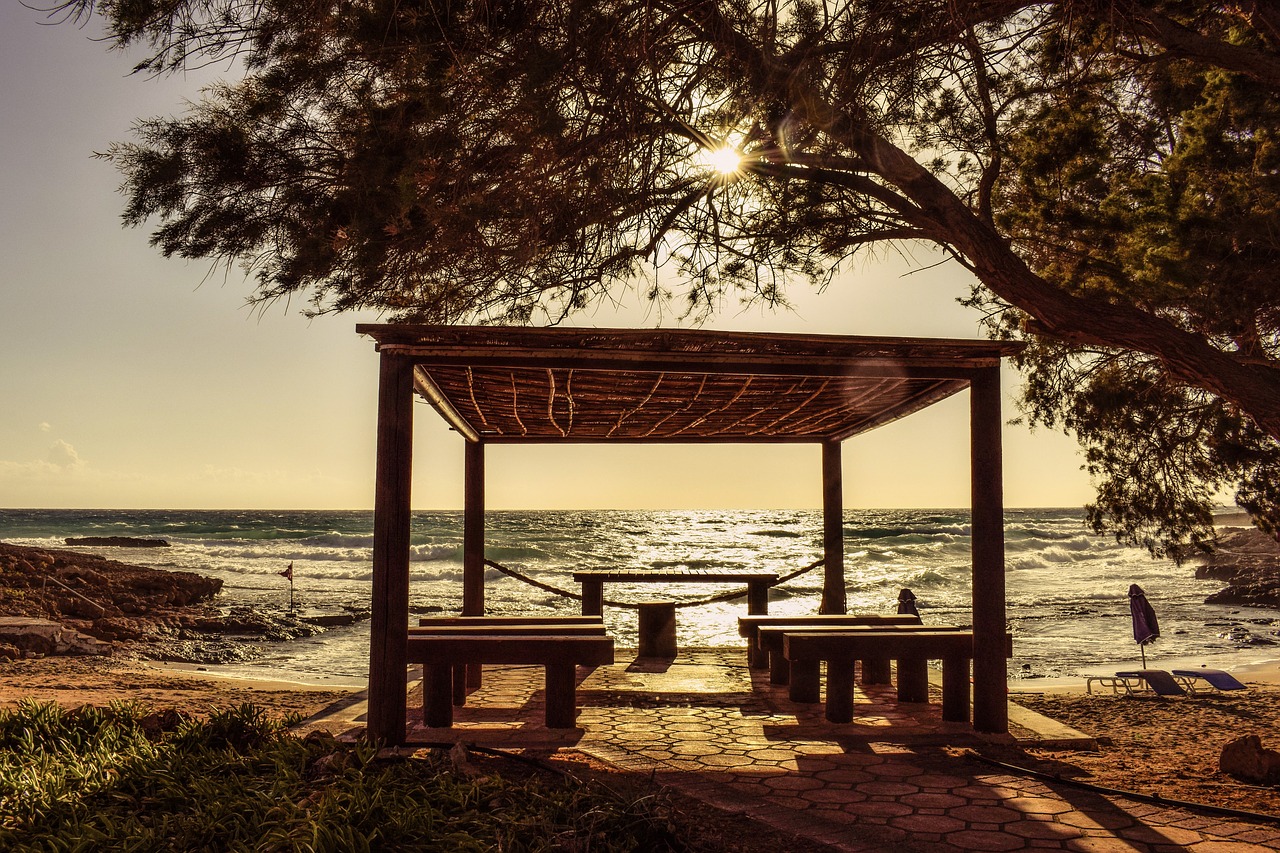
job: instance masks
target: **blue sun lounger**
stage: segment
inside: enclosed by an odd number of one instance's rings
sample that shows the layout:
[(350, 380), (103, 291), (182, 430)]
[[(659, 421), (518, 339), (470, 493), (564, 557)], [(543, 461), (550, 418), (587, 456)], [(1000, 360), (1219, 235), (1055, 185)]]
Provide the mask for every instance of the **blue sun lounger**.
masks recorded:
[(1160, 696), (1183, 696), (1188, 693), (1175, 679), (1169, 672), (1163, 670), (1145, 669), (1143, 670), (1117, 672), (1115, 677), (1123, 679), (1135, 679), (1146, 683), (1147, 687)]
[(1197, 688), (1196, 681), (1201, 680), (1206, 681), (1213, 691), (1227, 691), (1247, 689), (1247, 686), (1225, 671), (1214, 669), (1201, 668), (1192, 670), (1173, 670), (1172, 674), (1188, 692), (1194, 693), (1205, 688)]

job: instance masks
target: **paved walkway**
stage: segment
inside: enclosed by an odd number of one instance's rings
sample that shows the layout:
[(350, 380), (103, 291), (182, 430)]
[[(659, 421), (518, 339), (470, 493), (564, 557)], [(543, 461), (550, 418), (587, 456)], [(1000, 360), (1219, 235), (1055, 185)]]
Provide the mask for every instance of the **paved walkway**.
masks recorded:
[[(1240, 853), (1280, 849), (1280, 825), (1239, 821), (1137, 802), (1005, 773), (964, 754), (989, 742), (1062, 742), (1085, 737), (1011, 703), (1012, 737), (980, 738), (966, 725), (941, 721), (939, 705), (896, 704), (893, 687), (858, 688), (855, 723), (834, 726), (823, 719), (821, 706), (790, 703), (785, 689), (769, 685), (767, 674), (748, 671), (743, 650), (692, 650), (673, 661), (636, 661), (621, 651), (616, 665), (595, 670), (580, 683), (578, 730), (548, 730), (543, 724), (542, 669), (527, 667), (485, 667), (484, 684), (456, 713), (452, 730), (421, 726), (421, 686), (410, 687), (411, 740), (424, 743), (461, 742), (491, 747), (545, 751), (573, 748), (623, 769), (652, 775), (661, 783), (723, 809), (743, 813), (796, 836), (796, 850), (807, 850), (806, 839), (849, 851), (1007, 851), (1033, 849), (1085, 851), (1194, 851), (1198, 853)], [(362, 707), (358, 704), (317, 723), (337, 732), (359, 726)]]

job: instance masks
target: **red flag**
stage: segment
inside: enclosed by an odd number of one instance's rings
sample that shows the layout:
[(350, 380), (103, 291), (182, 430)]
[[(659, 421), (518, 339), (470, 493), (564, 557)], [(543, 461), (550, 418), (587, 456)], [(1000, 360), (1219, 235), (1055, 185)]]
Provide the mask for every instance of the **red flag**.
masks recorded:
[(284, 571), (277, 573), (281, 576), (287, 579), (291, 582), (293, 581), (293, 565), (291, 561), (287, 567)]

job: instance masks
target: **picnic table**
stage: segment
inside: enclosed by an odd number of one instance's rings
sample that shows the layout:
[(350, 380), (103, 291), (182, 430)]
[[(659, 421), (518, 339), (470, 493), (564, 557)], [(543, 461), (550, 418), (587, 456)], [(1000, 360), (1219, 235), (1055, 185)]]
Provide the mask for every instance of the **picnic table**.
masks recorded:
[[(768, 613), (768, 589), (779, 578), (775, 571), (761, 569), (666, 568), (662, 569), (590, 569), (573, 572), (573, 580), (582, 586), (582, 615), (599, 617), (603, 612), (603, 589), (605, 583), (660, 584), (743, 584), (747, 585), (748, 615), (762, 615)], [(667, 601), (639, 603), (639, 653), (641, 657), (659, 657), (674, 658), (677, 652), (674, 603)]]

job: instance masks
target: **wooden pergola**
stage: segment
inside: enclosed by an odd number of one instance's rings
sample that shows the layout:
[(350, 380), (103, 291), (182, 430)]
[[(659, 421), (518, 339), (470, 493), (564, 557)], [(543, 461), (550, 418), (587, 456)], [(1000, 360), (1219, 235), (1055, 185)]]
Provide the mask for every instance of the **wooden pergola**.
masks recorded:
[(1021, 347), (1012, 342), (710, 332), (699, 330), (639, 330), (362, 324), (356, 330), (375, 339), (380, 356), (368, 725), (369, 735), (396, 745), (405, 741), (413, 396), (423, 396), (465, 440), (464, 559), (462, 615), (484, 614), (484, 448), (489, 444), (577, 442), (684, 443), (818, 443), (822, 449), (824, 536), (823, 612), (845, 612), (841, 442), (970, 388), (972, 511), (973, 724), (978, 731), (1007, 732), (1000, 360)]

